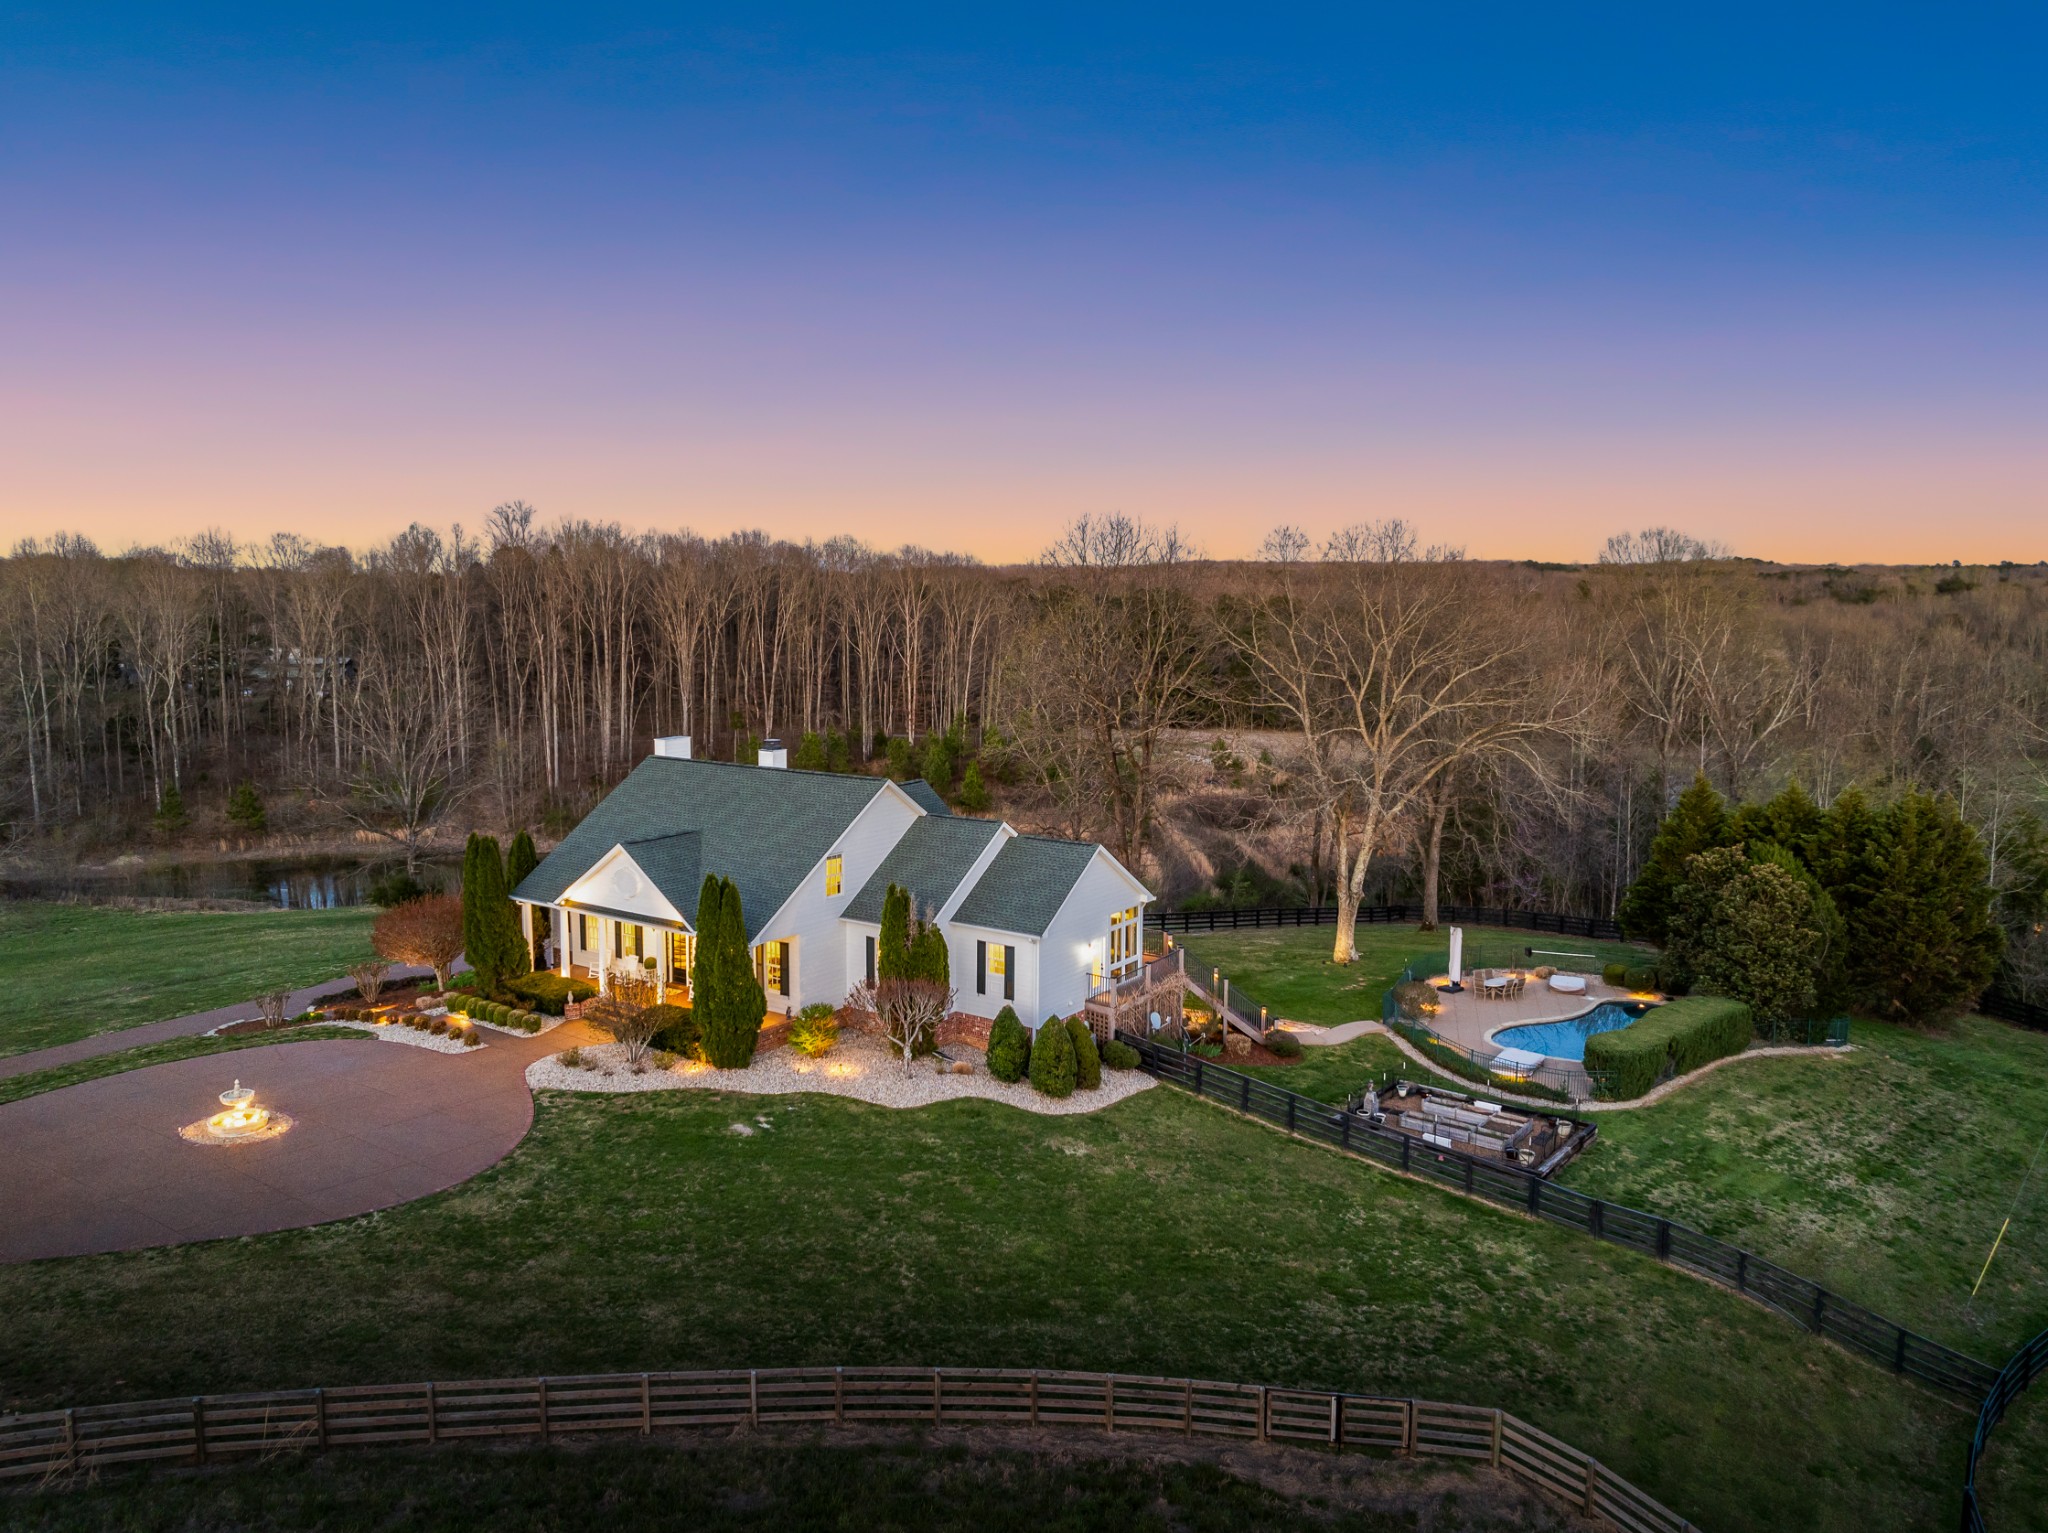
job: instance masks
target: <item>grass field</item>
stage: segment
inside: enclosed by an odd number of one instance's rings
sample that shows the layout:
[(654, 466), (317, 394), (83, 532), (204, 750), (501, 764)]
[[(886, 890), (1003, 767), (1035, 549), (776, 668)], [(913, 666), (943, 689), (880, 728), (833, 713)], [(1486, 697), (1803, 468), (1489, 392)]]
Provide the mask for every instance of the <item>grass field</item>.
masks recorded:
[(797, 1436), (607, 1442), (579, 1448), (468, 1448), (294, 1457), (232, 1469), (115, 1476), (81, 1489), (0, 1497), (0, 1513), (18, 1533), (187, 1533), (194, 1529), (279, 1530), (502, 1529), (595, 1530), (667, 1528), (837, 1533), (858, 1527), (929, 1533), (1115, 1529), (1144, 1533), (1233, 1533), (1302, 1525), (1338, 1533), (1405, 1533), (1423, 1523), (1441, 1533), (1500, 1533), (1555, 1525), (1554, 1513), (1533, 1494), (1485, 1475), (1394, 1461), (1293, 1452), (1232, 1455), (1238, 1474), (1203, 1458), (1182, 1462), (1180, 1444), (1055, 1433), (957, 1436), (897, 1434), (871, 1442), (846, 1432)]
[(348, 964), (371, 956), (367, 940), (375, 909), (248, 912), (154, 912), (51, 903), (0, 901), (0, 973), (6, 979), (8, 1004), (0, 1018), (0, 1057), (60, 1044), (101, 1033), (242, 1001), (275, 984), (299, 987), (340, 975)]
[[(1275, 1018), (1331, 1025), (1380, 1017), (1382, 996), (1412, 957), (1446, 951), (1447, 932), (1423, 933), (1414, 924), (1360, 925), (1356, 930), (1357, 963), (1337, 966), (1330, 958), (1334, 926), (1188, 935), (1174, 940), (1187, 948), (1189, 969), (1205, 977), (1215, 967)], [(1598, 942), (1502, 929), (1468, 927), (1463, 961), (1467, 968), (1546, 962), (1569, 967), (1554, 959), (1525, 957), (1528, 948), (1593, 954), (1601, 965), (1612, 960), (1641, 964), (1654, 950), (1630, 944)]]
[(152, 1065), (278, 1043), (326, 1040), (349, 1040), (376, 1041), (361, 1030), (308, 1024), (274, 1033), (217, 1037), (196, 1036), (170, 1039), (0, 1080), (0, 1105), (37, 1094)]
[(833, 1098), (754, 1099), (695, 1093), (592, 1099), (543, 1096), (529, 1140), (497, 1168), (444, 1195), (359, 1220), (279, 1235), (0, 1269), (0, 1374), (13, 1406), (345, 1381), (785, 1363), (890, 1362), (1082, 1367), (1319, 1385), (1501, 1405), (1592, 1452), (1716, 1533), (1739, 1529), (1909, 1527), (1947, 1521), (1968, 1417), (1733, 1296), (1633, 1255), (1360, 1166), (1159, 1088), (1096, 1116), (1048, 1120), (969, 1101), (904, 1114)]

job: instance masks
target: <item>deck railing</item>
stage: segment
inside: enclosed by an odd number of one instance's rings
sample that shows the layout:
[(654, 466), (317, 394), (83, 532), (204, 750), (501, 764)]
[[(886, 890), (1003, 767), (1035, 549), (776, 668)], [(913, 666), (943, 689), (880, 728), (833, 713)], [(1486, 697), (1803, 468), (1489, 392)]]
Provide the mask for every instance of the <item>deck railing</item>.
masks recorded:
[(0, 1417), (0, 1477), (57, 1481), (117, 1464), (162, 1461), (200, 1465), (284, 1450), (591, 1434), (807, 1423), (929, 1422), (935, 1426), (1005, 1425), (1294, 1443), (1487, 1463), (1577, 1510), (1632, 1533), (1684, 1533), (1694, 1527), (1592, 1457), (1499, 1409), (1402, 1398), (1180, 1378), (1048, 1370), (884, 1367), (822, 1367), (594, 1375), (277, 1390), (70, 1408)]

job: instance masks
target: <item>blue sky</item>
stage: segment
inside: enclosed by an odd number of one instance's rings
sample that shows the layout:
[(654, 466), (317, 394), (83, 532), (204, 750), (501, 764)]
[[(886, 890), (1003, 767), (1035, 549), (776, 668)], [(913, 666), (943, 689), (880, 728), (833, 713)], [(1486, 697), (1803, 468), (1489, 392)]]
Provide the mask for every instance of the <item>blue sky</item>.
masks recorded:
[(1026, 556), (1071, 514), (1115, 508), (1183, 522), (1215, 553), (1248, 549), (1268, 525), (1403, 514), (1481, 554), (1579, 557), (1617, 526), (1671, 520), (1769, 557), (2043, 557), (2044, 37), (2039, 10), (1730, 9), (1647, 17), (1642, 8), (1394, 7), (1270, 15), (1248, 6), (1151, 12), (538, 7), (288, 9), (275, 6), (0, 11), (0, 300), (2, 515), (29, 531), (78, 526), (116, 545), (164, 519), (255, 533), (347, 513), (368, 537), (416, 519), (470, 521), (515, 494), (562, 514), (964, 546), (991, 558)]

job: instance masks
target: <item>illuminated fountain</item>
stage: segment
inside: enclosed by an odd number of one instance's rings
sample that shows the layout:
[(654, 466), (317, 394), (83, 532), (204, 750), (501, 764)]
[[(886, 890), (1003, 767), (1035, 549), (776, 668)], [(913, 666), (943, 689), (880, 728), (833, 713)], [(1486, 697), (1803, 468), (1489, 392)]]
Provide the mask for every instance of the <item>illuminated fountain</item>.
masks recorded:
[(179, 1134), (189, 1142), (214, 1145), (229, 1145), (259, 1141), (276, 1137), (291, 1127), (293, 1121), (287, 1116), (256, 1105), (254, 1089), (243, 1087), (237, 1078), (232, 1087), (218, 1096), (223, 1110), (207, 1118), (182, 1128)]

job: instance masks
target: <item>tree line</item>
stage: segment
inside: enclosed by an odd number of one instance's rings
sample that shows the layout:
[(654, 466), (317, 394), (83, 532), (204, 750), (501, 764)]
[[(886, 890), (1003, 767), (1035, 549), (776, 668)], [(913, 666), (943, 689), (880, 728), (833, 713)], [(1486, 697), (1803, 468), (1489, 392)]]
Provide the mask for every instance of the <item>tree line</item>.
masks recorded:
[(1251, 561), (1204, 560), (1175, 530), (1116, 515), (1074, 521), (1032, 565), (996, 568), (925, 549), (652, 533), (576, 519), (548, 523), (517, 501), (492, 510), (479, 533), (414, 526), (382, 546), (356, 551), (287, 533), (250, 545), (214, 533), (109, 557), (75, 535), (21, 543), (0, 568), (0, 821), (17, 855), (73, 855), (190, 833), (341, 832), (384, 838), (411, 863), (472, 826), (564, 828), (645, 754), (652, 735), (691, 734), (698, 754), (748, 760), (761, 737), (784, 737), (801, 766), (934, 777), (943, 791), (1042, 829), (1101, 840), (1170, 898), (1359, 903), (1392, 897), (1614, 912), (1641, 871), (1663, 816), (1697, 773), (1735, 804), (1769, 797), (1795, 778), (1823, 809), (1852, 786), (1881, 805), (1917, 789), (1948, 797), (1980, 837), (1991, 888), (2016, 879), (2048, 796), (2048, 575), (2036, 566), (1917, 570), (1768, 566), (1663, 528), (1621, 535), (1583, 566), (1471, 560), (1396, 520), (1347, 528), (1319, 545), (1283, 526)]

